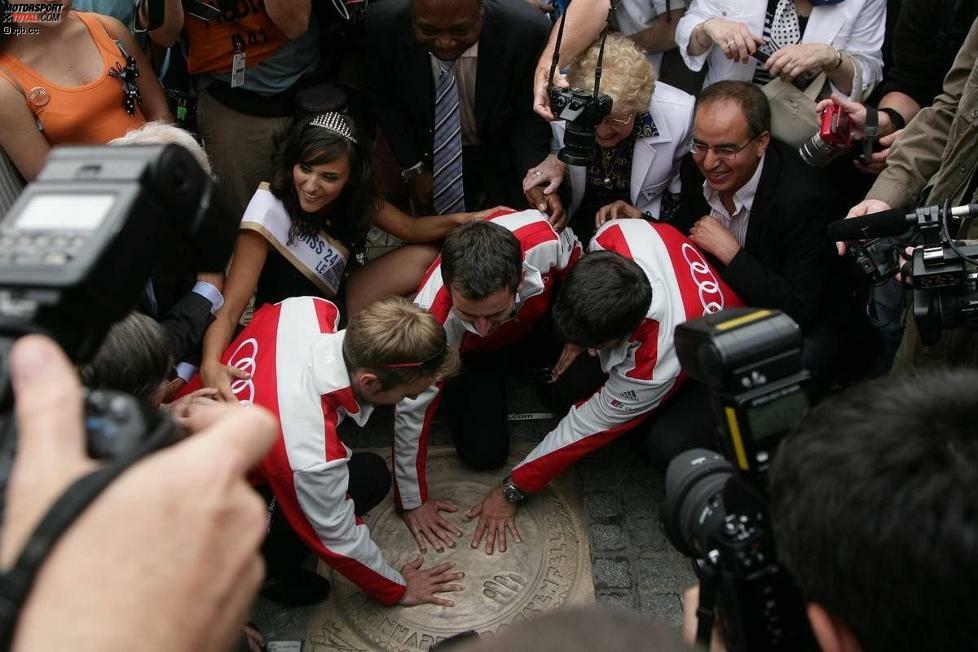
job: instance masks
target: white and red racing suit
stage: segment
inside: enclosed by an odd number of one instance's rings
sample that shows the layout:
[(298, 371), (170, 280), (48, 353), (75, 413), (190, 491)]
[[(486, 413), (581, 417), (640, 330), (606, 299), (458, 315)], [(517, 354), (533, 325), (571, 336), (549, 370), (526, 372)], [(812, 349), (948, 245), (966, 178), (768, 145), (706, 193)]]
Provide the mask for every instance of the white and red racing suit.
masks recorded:
[[(446, 330), (448, 346), (457, 347), (461, 352), (498, 350), (526, 337), (540, 317), (549, 311), (553, 297), (553, 287), (556, 279), (562, 279), (582, 254), (582, 247), (570, 228), (556, 234), (543, 213), (533, 210), (517, 212), (506, 210), (491, 215), (486, 219), (509, 229), (519, 241), (523, 252), (523, 279), (516, 293), (514, 318), (504, 323), (486, 337), (481, 337), (470, 324), (461, 320), (452, 308), (451, 296), (442, 279), (439, 258), (428, 271), (415, 298), (415, 304), (431, 311)], [(394, 473), (397, 500), (403, 509), (415, 509), (428, 500), (425, 472), (427, 444), (431, 422), (437, 407), (442, 386), (439, 382), (413, 400), (403, 399), (395, 408)]]
[[(233, 381), (231, 389), (242, 403), (262, 405), (279, 419), (279, 438), (250, 477), (271, 486), (278, 506), (295, 532), (314, 553), (380, 603), (387, 605), (398, 603), (406, 589), (403, 576), (386, 562), (365, 525), (354, 513), (354, 503), (347, 493), (349, 481), (348, 462), (352, 453), (337, 435), (337, 426), (346, 416), (362, 427), (367, 421), (374, 406), (359, 404), (353, 392), (342, 352), (345, 331), (336, 332), (339, 316), (337, 308), (324, 298), (298, 297), (260, 307), (249, 324), (226, 349), (221, 361), (249, 372), (252, 379)], [(188, 392), (201, 386), (198, 376), (183, 391)]]
[(673, 340), (675, 327), (688, 320), (742, 304), (741, 300), (709, 265), (699, 250), (673, 227), (637, 219), (609, 221), (598, 230), (590, 246), (590, 251), (613, 251), (637, 263), (645, 273), (652, 287), (652, 302), (646, 317), (633, 334), (618, 345), (600, 352), (599, 359), (608, 379), (600, 389), (588, 399), (575, 406), (512, 471), (512, 480), (517, 487), (528, 492), (538, 491), (580, 458), (605, 445), (650, 416), (684, 381)]

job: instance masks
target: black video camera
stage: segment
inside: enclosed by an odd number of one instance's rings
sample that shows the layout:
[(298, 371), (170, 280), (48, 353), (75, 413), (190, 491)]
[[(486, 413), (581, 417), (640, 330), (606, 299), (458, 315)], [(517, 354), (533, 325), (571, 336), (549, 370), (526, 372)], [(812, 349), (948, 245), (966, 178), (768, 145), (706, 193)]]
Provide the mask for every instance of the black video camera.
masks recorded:
[(872, 278), (884, 280), (896, 272), (900, 253), (898, 245), (888, 247), (880, 238), (901, 235), (913, 228), (922, 246), (915, 249), (910, 265), (910, 280), (914, 289), (914, 314), (921, 340), (926, 346), (937, 342), (944, 328), (965, 327), (978, 330), (978, 246), (962, 244), (950, 236), (950, 221), (978, 215), (978, 203), (953, 207), (947, 203), (918, 208), (906, 214), (896, 209), (833, 222), (828, 227), (829, 238), (836, 241), (844, 240), (861, 268)]
[(725, 310), (678, 326), (675, 333), (676, 350), (685, 374), (709, 387), (720, 422), (727, 458), (706, 449), (688, 450), (671, 461), (666, 476), (666, 496), (661, 515), (669, 541), (680, 551), (694, 559), (694, 567), (701, 584), (697, 640), (708, 649), (714, 616), (718, 617), (726, 649), (733, 652), (800, 651), (816, 648), (799, 591), (778, 561), (767, 506), (767, 473), (780, 441), (809, 410), (809, 373), (801, 368), (801, 333), (797, 325), (780, 311), (739, 308)]
[[(146, 290), (147, 279), (160, 260), (181, 256), (186, 267), (199, 271), (222, 271), (229, 257), (235, 228), (233, 220), (213, 203), (212, 181), (186, 149), (176, 145), (55, 148), (36, 181), (28, 185), (8, 213), (0, 221), (0, 432), (3, 454), (0, 481), (5, 484), (16, 438), (12, 421), (7, 419), (12, 401), (9, 382), (9, 350), (16, 338), (36, 331), (51, 336), (77, 365), (92, 359), (111, 325), (126, 316)], [(146, 433), (160, 418), (123, 393), (101, 391), (90, 393), (86, 401), (89, 453), (98, 458), (116, 460), (139, 448)]]
[(611, 97), (599, 92), (604, 48), (607, 31), (607, 26), (602, 33), (600, 47), (595, 70), (594, 91), (588, 91), (577, 88), (564, 89), (553, 87), (552, 81), (559, 62), (559, 51), (565, 19), (561, 17), (548, 79), (548, 94), (551, 111), (555, 118), (565, 120), (564, 145), (558, 153), (558, 159), (570, 165), (579, 166), (586, 166), (590, 161), (595, 142), (595, 131), (598, 124), (611, 112), (613, 101)]

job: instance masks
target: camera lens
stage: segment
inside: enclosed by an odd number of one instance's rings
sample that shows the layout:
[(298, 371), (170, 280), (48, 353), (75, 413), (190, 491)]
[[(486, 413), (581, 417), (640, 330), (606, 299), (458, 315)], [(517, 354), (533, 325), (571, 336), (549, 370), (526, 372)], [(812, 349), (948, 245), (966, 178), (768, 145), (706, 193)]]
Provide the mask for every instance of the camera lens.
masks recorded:
[(567, 121), (564, 138), (564, 146), (558, 153), (558, 159), (571, 166), (585, 166), (589, 164), (595, 141), (595, 130), (593, 126), (585, 126)]
[(666, 494), (662, 509), (662, 519), (667, 537), (675, 548), (687, 556), (698, 557), (706, 553), (708, 539), (718, 528), (725, 516), (721, 493), (732, 472), (732, 465), (718, 453), (704, 449), (691, 449), (677, 456), (671, 461), (667, 470), (665, 482)]
[(825, 141), (817, 131), (813, 136), (803, 143), (799, 149), (799, 154), (803, 161), (810, 166), (815, 167), (824, 167), (846, 150), (833, 146)]

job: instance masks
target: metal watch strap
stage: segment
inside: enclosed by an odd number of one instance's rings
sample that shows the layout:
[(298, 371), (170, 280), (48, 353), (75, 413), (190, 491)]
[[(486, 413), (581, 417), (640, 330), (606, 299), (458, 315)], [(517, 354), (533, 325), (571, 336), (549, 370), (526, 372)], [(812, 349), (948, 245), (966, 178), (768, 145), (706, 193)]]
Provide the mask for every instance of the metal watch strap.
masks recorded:
[(423, 163), (419, 161), (411, 167), (401, 170), (402, 179), (407, 182), (419, 176), (424, 172)]
[(512, 481), (511, 476), (507, 476), (502, 483), (502, 488), (505, 499), (514, 504), (518, 504), (526, 498), (527, 493), (519, 489)]

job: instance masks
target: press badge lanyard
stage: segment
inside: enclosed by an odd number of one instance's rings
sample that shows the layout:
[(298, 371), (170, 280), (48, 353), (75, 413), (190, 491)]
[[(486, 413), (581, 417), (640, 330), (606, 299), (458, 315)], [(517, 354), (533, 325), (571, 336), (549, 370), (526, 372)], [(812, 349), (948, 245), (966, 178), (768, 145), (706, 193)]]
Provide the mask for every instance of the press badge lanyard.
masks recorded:
[(235, 20), (235, 27), (236, 31), (231, 37), (234, 53), (232, 57), (231, 78), (230, 85), (233, 89), (244, 85), (245, 79), (246, 59), (245, 42), (239, 30), (239, 24)]

